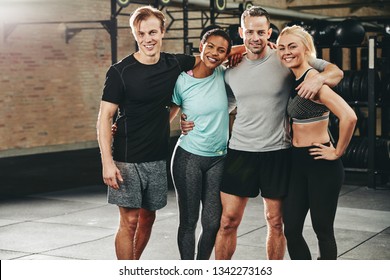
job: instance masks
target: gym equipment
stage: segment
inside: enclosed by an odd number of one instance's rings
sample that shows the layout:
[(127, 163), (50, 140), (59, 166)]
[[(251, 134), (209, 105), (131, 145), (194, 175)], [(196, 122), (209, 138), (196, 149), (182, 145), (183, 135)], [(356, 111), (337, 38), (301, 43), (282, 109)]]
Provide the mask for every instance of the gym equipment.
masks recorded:
[[(343, 78), (337, 86), (332, 89), (343, 97), (347, 101), (368, 101), (368, 75), (366, 70), (345, 70)], [(383, 85), (381, 85), (381, 80), (379, 74), (375, 72), (375, 88), (379, 89), (383, 89)], [(379, 90), (379, 94), (376, 95), (376, 99), (378, 100), (382, 97)]]
[(363, 73), (358, 71), (355, 71), (351, 80), (350, 81), (350, 86), (351, 90), (350, 95), (351, 100), (360, 100), (360, 90)]
[(339, 82), (339, 84), (334, 87), (333, 90), (339, 94), (341, 96), (347, 101), (352, 100), (352, 82), (351, 82), (354, 76), (354, 71), (350, 70), (345, 70), (343, 79)]
[(219, 11), (223, 11), (226, 7), (226, 2), (228, 1), (224, 0), (214, 0), (215, 5), (214, 3), (215, 8)]
[(121, 7), (123, 8), (129, 6), (129, 4), (132, 2), (129, 0), (116, 0), (117, 4)]
[(269, 40), (270, 41), (274, 43), (276, 43), (276, 41), (278, 37), (280, 32), (277, 26), (271, 23), (270, 26), (271, 29), (272, 27), (272, 32), (270, 37)]
[(232, 43), (232, 45), (239, 45), (243, 44), (243, 41), (239, 34), (239, 32), (238, 30), (240, 26), (239, 24), (233, 24), (228, 26), (227, 31), (231, 39)]
[(311, 30), (311, 26), (312, 22), (311, 21), (307, 21), (295, 20), (297, 21), (292, 21), (286, 24), (286, 26), (291, 26), (295, 25), (303, 27), (305, 30), (309, 32)]
[(320, 20), (316, 19), (312, 21), (302, 21), (298, 20), (294, 21), (288, 23), (287, 26), (291, 26), (296, 25), (303, 27), (313, 38), (315, 45), (323, 47), (326, 46), (332, 46), (335, 40), (336, 23), (325, 20)]
[(388, 81), (382, 81), (382, 98), (383, 102), (387, 103), (388, 101), (389, 103), (390, 97), (390, 80), (386, 80)]
[(328, 46), (333, 45), (334, 42), (336, 37), (335, 35), (336, 25), (335, 23), (325, 20), (314, 20), (311, 24), (309, 30), (308, 29), (309, 32), (312, 36), (316, 45), (324, 46)]
[[(367, 101), (368, 99), (368, 74), (366, 70), (362, 71), (360, 71), (361, 75), (360, 85), (359, 90), (354, 93), (354, 96), (355, 100), (362, 101)], [(375, 97), (377, 102), (381, 97), (381, 80), (378, 72), (374, 72), (375, 78), (375, 87), (378, 92)]]
[(363, 26), (358, 20), (350, 18), (342, 21), (337, 25), (335, 32), (335, 45), (361, 45), (364, 39), (365, 35), (365, 30)]
[(252, 7), (253, 5), (254, 4), (250, 1), (246, 1), (243, 5), (244, 10), (246, 10)]
[[(344, 165), (349, 167), (356, 168), (368, 168), (368, 141), (367, 137), (361, 136), (354, 136), (351, 140), (342, 158)], [(390, 166), (390, 154), (389, 156), (390, 140), (383, 138), (378, 138), (375, 147), (376, 167), (382, 170), (387, 170)]]

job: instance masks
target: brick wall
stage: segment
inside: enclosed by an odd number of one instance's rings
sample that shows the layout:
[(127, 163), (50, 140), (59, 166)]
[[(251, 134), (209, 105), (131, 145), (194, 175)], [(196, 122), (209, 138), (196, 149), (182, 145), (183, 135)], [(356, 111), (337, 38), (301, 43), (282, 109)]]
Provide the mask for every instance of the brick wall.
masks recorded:
[[(109, 33), (98, 23), (48, 23), (56, 22), (108, 20), (110, 16), (110, 0), (28, 0), (1, 0), (0, 6), (0, 157), (24, 154), (89, 147), (96, 147), (96, 119), (99, 107), (101, 93), (106, 71), (111, 63), (111, 54)], [(135, 50), (135, 44), (130, 29), (118, 29), (118, 60)], [(165, 40), (163, 50), (171, 52), (183, 52), (183, 40)], [(251, 1), (255, 4), (278, 7), (286, 7), (286, 0), (273, 0), (271, 1)], [(66, 43), (64, 33), (66, 28), (92, 28), (82, 30)], [(331, 9), (324, 12), (335, 16), (349, 15), (350, 9)], [(371, 15), (381, 13), (381, 11), (364, 8), (356, 11), (356, 15)], [(324, 1), (297, 1), (291, 2), (297, 5), (323, 4)], [(118, 16), (119, 26), (128, 27), (128, 16)], [(170, 31), (165, 37), (182, 37), (182, 31)], [(122, 12), (129, 13), (140, 5), (132, 4)], [(190, 27), (200, 27), (200, 22), (189, 21)], [(201, 30), (192, 30), (189, 36), (197, 36)], [(173, 27), (178, 28), (182, 27), (182, 21), (177, 21)], [(285, 22), (275, 21), (276, 25), (281, 28)], [(172, 127), (176, 131), (179, 123), (175, 121)], [(200, 13), (192, 13), (189, 17), (199, 17)], [(199, 40), (194, 39), (194, 47), (198, 47)], [(12, 28), (9, 23), (19, 23)], [(239, 22), (231, 19), (225, 22)], [(169, 10), (180, 10), (178, 7)], [(176, 13), (178, 18), (183, 16)]]
[[(92, 10), (80, 5), (78, 1), (67, 1), (64, 5), (59, 1), (47, 1), (47, 3), (33, 1), (23, 5), (11, 4), (7, 7), (9, 15), (0, 17), (1, 22), (7, 24), (13, 21), (19, 23), (15, 27), (1, 43), (0, 52), (0, 103), (1, 107), (0, 116), (0, 150), (10, 150), (16, 153), (28, 148), (63, 145), (91, 141), (95, 139), (94, 125), (99, 104), (98, 99), (104, 77), (104, 70), (110, 63), (110, 54), (108, 38), (105, 30), (83, 31), (66, 44), (64, 37), (65, 24), (50, 24), (45, 22), (73, 20), (99, 19), (106, 18), (109, 13), (109, 7), (105, 1), (79, 1), (83, 2), (97, 2)], [(7, 25), (3, 25), (2, 35), (8, 32)], [(78, 3), (74, 7), (70, 2)]]
[[(96, 146), (96, 121), (105, 74), (111, 63), (111, 49), (109, 33), (98, 23), (52, 23), (56, 22), (108, 20), (110, 16), (110, 0), (69, 0), (33, 1), (4, 1), (0, 3), (0, 123), (0, 157), (4, 156)], [(120, 29), (118, 33), (118, 60), (135, 50), (135, 44), (129, 29)], [(69, 44), (65, 42), (65, 27), (72, 28), (100, 28), (98, 29), (84, 29), (71, 38)], [(182, 52), (182, 41), (167, 41), (165, 50)], [(128, 16), (118, 16), (119, 26), (128, 26)], [(122, 11), (128, 13), (139, 5), (133, 4)], [(19, 23), (11, 30), (10, 23)]]

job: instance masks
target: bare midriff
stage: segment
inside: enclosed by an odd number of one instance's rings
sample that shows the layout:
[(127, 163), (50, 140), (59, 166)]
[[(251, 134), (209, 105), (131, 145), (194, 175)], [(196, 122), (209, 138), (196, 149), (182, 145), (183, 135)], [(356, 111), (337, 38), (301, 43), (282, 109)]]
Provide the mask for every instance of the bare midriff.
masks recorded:
[(328, 119), (324, 120), (318, 121), (317, 122), (301, 124), (293, 123), (292, 127), (293, 131), (293, 137), (292, 142), (293, 146), (298, 147), (306, 147), (311, 146), (315, 143), (329, 143), (330, 139), (328, 132)]

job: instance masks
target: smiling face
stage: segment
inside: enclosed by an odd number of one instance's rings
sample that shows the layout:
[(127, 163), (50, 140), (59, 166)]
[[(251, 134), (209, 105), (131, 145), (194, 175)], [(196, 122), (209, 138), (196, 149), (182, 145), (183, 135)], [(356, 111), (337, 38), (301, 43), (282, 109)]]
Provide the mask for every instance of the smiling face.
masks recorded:
[(242, 27), (239, 28), (239, 32), (242, 39), (243, 37), (244, 44), (247, 50), (249, 59), (255, 59), (261, 57), (265, 54), (265, 49), (272, 31), (269, 27), (269, 22), (265, 16), (247, 16), (242, 23)]
[(146, 19), (139, 22), (138, 26), (134, 26), (134, 32), (133, 32), (139, 48), (138, 54), (139, 54), (137, 58), (144, 62), (153, 61), (157, 62), (160, 56), (160, 52), (162, 47), (162, 40), (164, 36), (161, 26), (161, 22), (156, 16), (151, 16)]
[(284, 34), (279, 37), (278, 44), (278, 53), (279, 57), (284, 65), (289, 68), (297, 68), (303, 64), (307, 62), (308, 56), (308, 51), (304, 44), (303, 44), (301, 39), (297, 36), (292, 34)]
[(316, 58), (316, 51), (312, 36), (303, 28), (301, 26), (293, 25), (284, 28), (281, 32), (277, 40), (278, 52), (279, 57), (284, 65), (289, 68), (293, 70), (300, 67), (305, 68), (309, 67), (309, 61)]
[(220, 36), (216, 36), (212, 35), (213, 36), (209, 36), (205, 42), (200, 44), (200, 49), (201, 53), (200, 56), (202, 61), (208, 69), (214, 69), (223, 63), (226, 59), (228, 54), (229, 42), (224, 38)]

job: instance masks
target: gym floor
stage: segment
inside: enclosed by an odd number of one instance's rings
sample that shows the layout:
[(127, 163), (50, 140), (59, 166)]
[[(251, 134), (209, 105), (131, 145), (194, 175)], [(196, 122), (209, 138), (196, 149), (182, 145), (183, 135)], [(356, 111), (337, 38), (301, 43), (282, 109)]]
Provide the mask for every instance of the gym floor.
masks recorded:
[[(99, 153), (94, 149), (79, 152), (0, 159), (0, 177), (2, 181), (0, 207), (0, 260), (115, 260), (114, 241), (118, 223), (118, 211), (116, 206), (106, 204), (106, 187), (100, 183)], [(351, 174), (341, 190), (335, 224), (335, 232), (338, 245), (338, 259), (353, 260), (390, 260), (390, 188), (388, 184), (371, 190), (365, 186), (365, 176)], [(175, 192), (170, 188), (168, 205), (158, 212), (150, 241), (142, 257), (145, 260), (176, 260), (180, 259), (176, 243), (176, 234), (178, 222), (178, 216)], [(249, 200), (238, 234), (238, 244), (234, 259), (239, 260), (266, 260), (265, 244), (266, 226), (263, 214), (263, 203), (260, 197)], [(316, 240), (308, 217), (305, 225), (304, 234), (312, 251), (313, 260), (317, 258)], [(289, 259), (288, 252), (284, 259)], [(196, 231), (200, 233), (200, 225)]]

